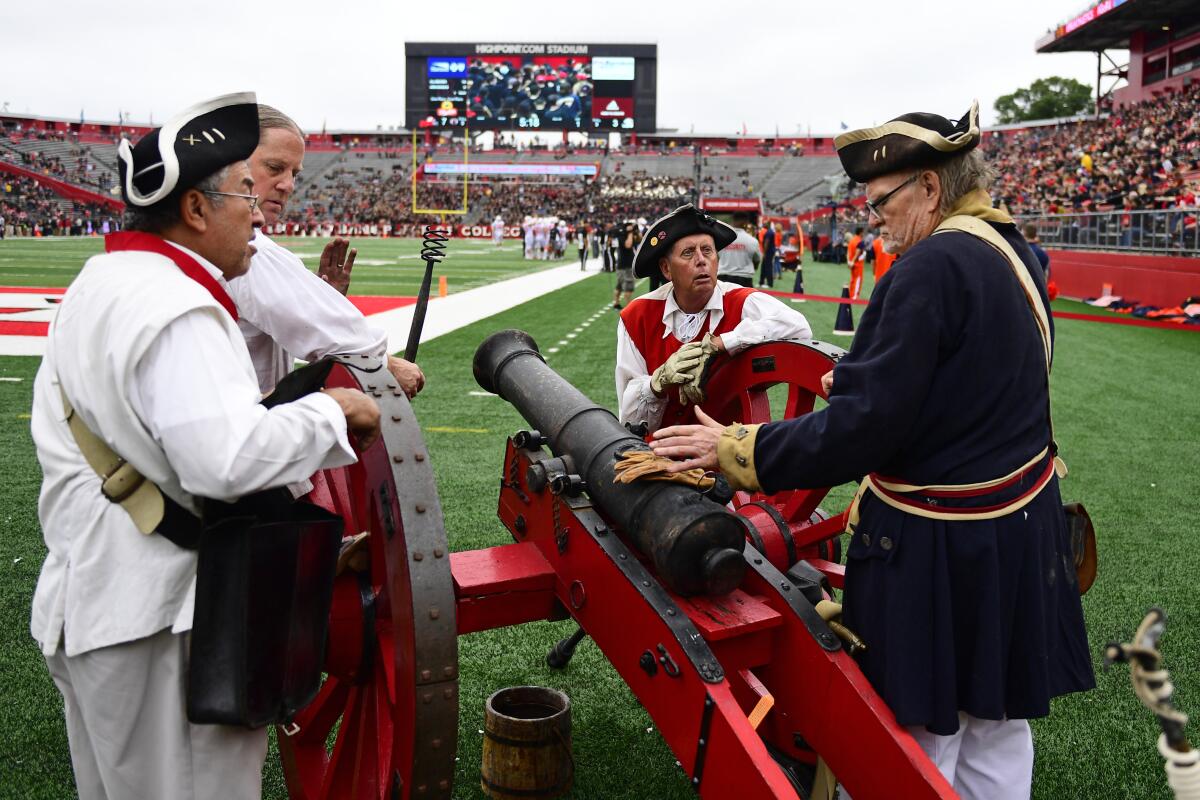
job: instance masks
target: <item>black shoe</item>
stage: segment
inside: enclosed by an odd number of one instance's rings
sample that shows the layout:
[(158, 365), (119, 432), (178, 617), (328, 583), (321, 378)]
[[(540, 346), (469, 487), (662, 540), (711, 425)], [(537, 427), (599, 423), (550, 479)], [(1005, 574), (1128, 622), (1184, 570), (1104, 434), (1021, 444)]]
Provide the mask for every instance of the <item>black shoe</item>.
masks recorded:
[(613, 303), (613, 308), (617, 310), (621, 310), (622, 309), (622, 305), (618, 303)]

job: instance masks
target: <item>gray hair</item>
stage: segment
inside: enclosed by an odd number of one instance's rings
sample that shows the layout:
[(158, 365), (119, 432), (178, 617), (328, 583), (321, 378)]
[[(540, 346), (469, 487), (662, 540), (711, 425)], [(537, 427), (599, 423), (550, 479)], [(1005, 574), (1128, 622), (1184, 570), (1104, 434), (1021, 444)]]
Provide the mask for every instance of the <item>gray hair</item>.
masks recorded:
[(267, 129), (283, 129), (292, 131), (303, 140), (304, 136), (303, 132), (294, 120), (274, 107), (259, 103), (258, 108), (258, 115), (260, 134)]
[(943, 215), (947, 213), (966, 195), (975, 190), (988, 190), (996, 177), (996, 173), (977, 148), (962, 155), (954, 157), (931, 170), (938, 175), (941, 187), (939, 210)]
[[(182, 220), (179, 204), (179, 195), (174, 195), (149, 207), (142, 207), (127, 203), (122, 222), (123, 230), (144, 232), (159, 235)], [(228, 164), (191, 187), (200, 192), (218, 191), (228, 176), (232, 164)], [(226, 198), (222, 196), (208, 195), (213, 207), (221, 207)]]

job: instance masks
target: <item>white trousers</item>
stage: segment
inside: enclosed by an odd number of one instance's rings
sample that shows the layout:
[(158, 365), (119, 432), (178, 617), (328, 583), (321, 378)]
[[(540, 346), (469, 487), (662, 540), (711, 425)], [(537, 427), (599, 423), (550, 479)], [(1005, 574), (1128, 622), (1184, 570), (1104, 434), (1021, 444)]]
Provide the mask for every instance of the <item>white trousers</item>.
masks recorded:
[[(1025, 719), (996, 721), (980, 719), (959, 711), (959, 729), (955, 734), (943, 736), (930, 733), (924, 726), (907, 727), (908, 731), (963, 800), (1027, 800), (1031, 795), (1033, 756), (1032, 734), (1028, 723)], [(839, 788), (839, 800), (850, 800), (849, 793)]]
[(192, 724), (186, 718), (185, 691), (188, 656), (188, 634), (172, 635), (169, 629), (143, 639), (67, 657), (61, 649), (46, 660), (52, 677), (63, 696), (70, 752), (80, 800), (257, 800), (261, 795), (261, 775), (267, 747), (267, 730)]

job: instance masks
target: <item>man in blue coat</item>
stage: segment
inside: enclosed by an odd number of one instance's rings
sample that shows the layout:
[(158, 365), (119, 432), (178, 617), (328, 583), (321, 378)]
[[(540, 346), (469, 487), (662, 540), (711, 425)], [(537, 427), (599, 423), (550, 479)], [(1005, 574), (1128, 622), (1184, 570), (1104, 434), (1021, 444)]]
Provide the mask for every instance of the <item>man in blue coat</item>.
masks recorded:
[(761, 425), (720, 425), (699, 415), (703, 424), (658, 430), (654, 450), (681, 460), (674, 468), (720, 468), (735, 486), (773, 492), (863, 479), (851, 515), (843, 619), (870, 647), (858, 662), (873, 685), (963, 798), (1028, 798), (1034, 753), (1027, 719), (1047, 715), (1051, 698), (1095, 686), (1058, 481), (1065, 472), (1053, 441), (1048, 382), (1053, 331), (1043, 272), (1009, 216), (993, 208), (987, 190), (993, 174), (975, 148), (980, 139), (977, 104), (957, 122), (926, 113), (906, 114), (875, 128), (851, 131), (836, 138), (839, 156), (850, 178), (865, 184), (871, 223), (898, 261), (874, 289), (851, 349), (834, 369), (828, 408), (799, 418)]

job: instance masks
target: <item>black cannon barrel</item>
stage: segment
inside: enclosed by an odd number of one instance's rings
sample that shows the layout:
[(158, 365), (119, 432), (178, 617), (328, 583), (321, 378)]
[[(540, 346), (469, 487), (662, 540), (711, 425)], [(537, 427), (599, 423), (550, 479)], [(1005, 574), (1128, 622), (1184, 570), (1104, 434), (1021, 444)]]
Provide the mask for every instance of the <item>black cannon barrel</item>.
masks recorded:
[(631, 449), (646, 449), (646, 442), (627, 431), (610, 411), (595, 404), (545, 363), (532, 337), (522, 330), (505, 330), (489, 336), (477, 349), (472, 367), (479, 386), (509, 401), (548, 441), (555, 456), (569, 456), (593, 501), (631, 536), (637, 547), (651, 558), (660, 577), (669, 588), (682, 595), (725, 594), (740, 584), (746, 567), (743, 555), (745, 528), (736, 515), (690, 488), (671, 483), (648, 481), (620, 484), (614, 482), (614, 464), (621, 453)]

